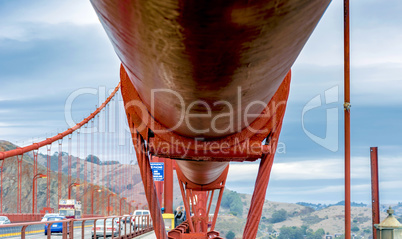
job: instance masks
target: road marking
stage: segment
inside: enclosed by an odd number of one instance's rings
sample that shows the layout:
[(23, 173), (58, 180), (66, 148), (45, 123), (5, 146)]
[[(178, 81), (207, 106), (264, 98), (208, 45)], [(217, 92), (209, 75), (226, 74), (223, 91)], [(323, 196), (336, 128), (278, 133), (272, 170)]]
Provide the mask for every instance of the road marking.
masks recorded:
[[(14, 232), (16, 233), (12, 233), (0, 234), (0, 237), (4, 237), (15, 236), (21, 235), (21, 232)], [(34, 234), (44, 232), (44, 228), (43, 230), (29, 231), (25, 232), (25, 234)], [(81, 226), (75, 226), (74, 229), (81, 228)], [(83, 226), (86, 227), (92, 227), (92, 225), (85, 225), (87, 226)]]

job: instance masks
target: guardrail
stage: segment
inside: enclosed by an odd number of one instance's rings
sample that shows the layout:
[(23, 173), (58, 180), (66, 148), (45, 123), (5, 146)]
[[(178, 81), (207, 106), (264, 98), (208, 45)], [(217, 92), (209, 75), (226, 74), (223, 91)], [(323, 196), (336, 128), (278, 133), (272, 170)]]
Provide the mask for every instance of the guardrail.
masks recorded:
[(2, 213), (0, 216), (5, 216), (12, 222), (25, 222), (40, 221), (45, 214), (41, 213), (31, 214), (33, 213)]
[[(58, 223), (62, 223), (62, 239), (67, 239), (80, 238), (84, 239), (89, 237), (85, 237), (85, 228), (92, 226), (91, 233), (92, 238), (105, 237), (110, 233), (112, 239), (114, 238), (118, 239), (133, 238), (152, 231), (153, 230), (152, 219), (147, 215), (143, 216), (135, 216), (125, 217), (121, 216), (115, 217), (114, 216), (108, 217), (97, 217), (78, 219), (69, 219), (57, 221), (38, 222), (20, 223), (15, 223), (3, 225), (0, 225), (0, 230), (4, 228), (16, 228), (20, 227), (20, 238), (25, 239), (27, 233), (26, 229), (30, 226), (35, 226), (37, 227), (43, 225), (43, 229), (36, 232), (37, 233), (45, 233), (45, 225), (47, 225), (47, 238), (52, 238), (51, 229), (53, 224)], [(77, 228), (76, 224), (80, 225), (78, 231), (81, 230), (81, 236), (74, 236), (74, 229)], [(111, 227), (106, 227), (106, 220), (111, 218), (112, 222)], [(96, 224), (97, 221), (103, 221), (103, 231), (96, 231), (100, 230), (101, 226)], [(93, 224), (85, 224), (91, 220)], [(16, 237), (16, 232), (12, 234)], [(118, 228), (114, 227), (118, 225)]]

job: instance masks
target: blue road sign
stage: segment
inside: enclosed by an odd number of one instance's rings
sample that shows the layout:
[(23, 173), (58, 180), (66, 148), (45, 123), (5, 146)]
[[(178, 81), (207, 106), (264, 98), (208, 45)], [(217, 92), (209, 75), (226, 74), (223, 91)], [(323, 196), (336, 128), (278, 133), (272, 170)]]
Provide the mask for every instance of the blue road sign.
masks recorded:
[(150, 164), (153, 176), (154, 181), (164, 181), (164, 163), (162, 162), (151, 162)]

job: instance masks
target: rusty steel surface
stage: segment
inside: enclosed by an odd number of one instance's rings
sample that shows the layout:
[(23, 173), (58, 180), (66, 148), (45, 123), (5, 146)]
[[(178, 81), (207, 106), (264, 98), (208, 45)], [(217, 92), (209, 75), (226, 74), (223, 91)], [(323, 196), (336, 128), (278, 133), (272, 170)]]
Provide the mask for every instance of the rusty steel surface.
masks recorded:
[[(253, 148), (244, 147), (241, 143), (253, 140), (257, 145), (259, 150), (257, 155), (251, 159), (255, 160), (261, 156), (263, 152), (261, 149), (266, 147), (270, 149), (270, 145), (261, 146), (261, 142), (282, 122), (290, 87), (291, 76), (290, 71), (282, 82), (280, 87), (268, 104), (264, 112), (269, 117), (263, 116), (258, 118), (253, 124), (260, 130), (258, 134), (249, 132), (247, 127), (241, 132), (221, 139), (214, 142), (218, 150), (197, 150), (208, 153), (208, 157), (200, 157), (196, 159), (201, 162), (191, 161), (182, 161), (177, 160), (176, 163), (180, 165), (182, 169), (192, 182), (202, 184), (206, 184), (212, 181), (221, 173), (224, 168), (223, 166), (229, 161), (236, 160), (239, 155), (243, 155), (244, 152), (251, 153), (255, 152)], [(123, 66), (121, 69), (121, 89), (127, 115), (131, 123), (130, 128), (133, 130), (138, 130), (145, 139), (149, 129), (143, 126), (156, 126), (151, 130), (159, 130), (157, 123), (152, 122), (152, 117), (147, 117), (147, 119), (142, 119), (137, 113), (138, 107), (131, 107), (130, 104), (133, 100), (138, 100), (135, 89), (126, 75)], [(197, 143), (194, 139), (178, 136), (168, 130), (163, 133), (155, 135), (147, 140), (151, 142), (149, 147), (152, 148), (152, 141), (157, 139), (170, 149), (181, 151), (184, 158), (189, 157), (191, 151), (191, 147), (194, 147), (194, 152), (197, 151), (196, 145), (205, 146), (201, 143)], [(222, 155), (219, 149), (223, 144), (229, 151)], [(214, 162), (215, 168), (210, 163), (217, 160), (226, 162)], [(180, 148), (180, 143), (186, 146), (186, 148)], [(201, 161), (209, 161), (209, 163), (202, 164)], [(171, 155), (169, 156), (173, 158), (180, 159)], [(248, 159), (245, 155), (242, 160)], [(142, 120), (148, 120), (145, 124)], [(175, 145), (174, 142), (180, 142)], [(209, 141), (204, 144), (208, 145)], [(269, 154), (270, 151), (264, 152)], [(219, 158), (223, 156), (227, 158)]]
[[(145, 105), (154, 118), (166, 127), (183, 136), (213, 138), (225, 136), (242, 130), (260, 114), (273, 96), (291, 67), (331, 0), (302, 0), (210, 1), (148, 0), (144, 1), (106, 0), (90, 0), (116, 52)], [(233, 107), (233, 117), (215, 117), (230, 110), (227, 104), (218, 101), (224, 101)], [(188, 123), (182, 120), (183, 113), (191, 116)], [(249, 114), (246, 121), (242, 119), (246, 109)], [(194, 115), (202, 113), (203, 117), (198, 117)], [(263, 103), (253, 104), (256, 100)], [(210, 112), (205, 105), (210, 106)]]
[(373, 239), (377, 239), (377, 235), (376, 228), (373, 226), (380, 223), (380, 215), (379, 194), (379, 188), (378, 167), (378, 148), (376, 147), (370, 147), (370, 151), (371, 171), (371, 184), (372, 202), (371, 200), (372, 208), (372, 221), (373, 235)]
[(192, 182), (196, 182), (201, 185), (209, 184), (214, 181), (219, 177), (229, 164), (229, 162), (202, 162), (194, 161), (176, 160), (176, 163), (182, 172), (186, 177), (186, 178)]

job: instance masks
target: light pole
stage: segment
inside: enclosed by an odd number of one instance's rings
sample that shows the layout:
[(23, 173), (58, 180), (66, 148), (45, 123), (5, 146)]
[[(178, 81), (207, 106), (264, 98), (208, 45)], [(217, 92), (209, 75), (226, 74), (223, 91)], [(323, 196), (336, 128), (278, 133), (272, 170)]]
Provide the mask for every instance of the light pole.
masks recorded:
[(121, 206), (122, 199), (123, 200), (127, 199), (128, 198), (124, 197), (120, 199), (120, 205), (119, 203), (120, 211), (120, 216), (122, 215), (121, 208), (122, 210)]
[(68, 199), (71, 199), (71, 193), (72, 187), (76, 187), (81, 185), (78, 183), (73, 183), (69, 185), (68, 190)]
[(110, 197), (115, 195), (115, 193), (112, 193), (108, 195), (108, 199), (107, 212), (108, 216), (110, 213)]
[(130, 201), (129, 206), (129, 213), (133, 212), (132, 211), (132, 209), (131, 208), (133, 203), (135, 203), (135, 200), (131, 200), (133, 201)]
[(93, 215), (94, 203), (94, 193), (95, 191), (100, 192), (102, 192), (102, 190), (98, 187), (97, 186), (92, 189), (91, 205), (91, 215)]
[(35, 214), (36, 212), (36, 191), (35, 180), (37, 180), (39, 178), (47, 178), (47, 175), (41, 174), (36, 174), (33, 178), (33, 188), (32, 209), (32, 213)]

